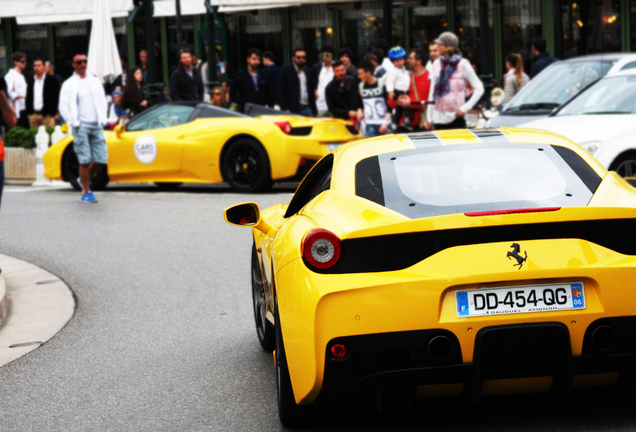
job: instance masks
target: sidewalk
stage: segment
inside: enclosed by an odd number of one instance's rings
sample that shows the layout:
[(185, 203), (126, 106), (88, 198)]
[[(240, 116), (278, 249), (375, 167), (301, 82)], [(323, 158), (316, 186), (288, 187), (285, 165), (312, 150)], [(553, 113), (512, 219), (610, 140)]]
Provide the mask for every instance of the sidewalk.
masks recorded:
[(71, 289), (60, 279), (54, 275), (29, 263), (4, 255), (0, 255), (0, 268), (2, 272), (0, 276), (0, 367), (30, 352), (49, 340), (66, 325), (74, 313), (76, 305)]

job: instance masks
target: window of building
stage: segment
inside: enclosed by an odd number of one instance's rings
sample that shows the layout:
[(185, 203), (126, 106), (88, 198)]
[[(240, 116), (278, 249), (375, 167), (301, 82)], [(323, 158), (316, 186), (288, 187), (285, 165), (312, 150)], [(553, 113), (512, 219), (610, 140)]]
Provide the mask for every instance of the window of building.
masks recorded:
[(620, 0), (600, 0), (594, 1), (563, 2), (562, 7), (563, 37), (563, 57), (568, 58), (593, 53), (621, 51), (621, 15)]
[(27, 56), (27, 66), (25, 70), (25, 75), (28, 75), (32, 69), (32, 63), (35, 58), (43, 58), (45, 61), (49, 59), (49, 51), (47, 26), (43, 24), (39, 24), (37, 25), (21, 25), (17, 27), (16, 42), (17, 40), (17, 51), (24, 52)]
[(179, 66), (179, 51), (182, 49), (188, 49), (193, 53), (195, 53), (195, 37), (194, 16), (181, 16), (181, 40), (179, 40), (176, 18), (172, 17), (167, 18), (168, 64), (168, 77), (172, 76), (172, 72)]
[[(153, 40), (156, 69), (157, 73), (156, 80), (158, 82), (164, 81), (164, 77), (161, 42), (161, 23), (160, 18), (153, 18)], [(134, 27), (134, 36), (136, 53), (136, 58), (132, 59), (129, 59), (129, 68), (135, 67), (140, 64), (139, 53), (143, 50), (147, 50), (145, 21), (140, 20), (135, 22)], [(150, 58), (151, 53), (149, 53), (149, 62)], [(183, 20), (186, 17), (182, 17)]]
[(245, 67), (245, 62), (247, 51), (252, 48), (257, 48), (262, 52), (268, 50), (273, 52), (275, 56), (275, 63), (281, 65), (285, 63), (282, 50), (283, 44), (282, 40), (283, 36), (282, 25), (282, 9), (274, 9), (270, 10), (259, 10), (256, 15), (251, 15), (240, 17), (244, 21), (241, 26), (245, 31), (237, 36), (242, 39), (240, 46), (244, 48), (244, 53), (239, 53), (239, 57), (243, 61), (239, 64), (239, 68)]
[(67, 78), (73, 74), (72, 57), (78, 53), (88, 53), (89, 38), (88, 25), (88, 21), (78, 21), (58, 24), (54, 26), (55, 39), (56, 69), (56, 73), (60, 74), (63, 78)]
[(307, 61), (309, 65), (319, 61), (318, 55), (321, 46), (326, 45), (333, 45), (333, 33), (331, 12), (327, 8), (325, 4), (319, 5), (309, 5), (291, 9), (292, 35), (292, 49), (295, 47), (301, 47), (305, 49), (307, 53)]
[(119, 53), (120, 57), (127, 57), (128, 53), (128, 48), (126, 28), (126, 18), (113, 18), (113, 27), (115, 35), (117, 46)]
[(488, 49), (490, 53), (490, 73), (494, 73), (494, 39), (493, 18), (492, 14), (493, 8), (493, 4), (492, 0), (488, 0), (489, 44), (488, 48), (482, 46), (482, 30), (480, 27), (480, 2), (469, 0), (457, 0), (457, 6), (456, 23), (458, 30), (457, 35), (459, 38), (461, 50), (464, 58), (468, 59), (476, 67), (478, 75), (483, 73), (482, 62), (482, 49)]
[[(502, 3), (503, 7), (503, 53), (504, 59), (508, 54), (515, 53), (520, 54), (524, 61), (524, 67), (528, 69), (531, 56), (531, 44), (534, 37), (542, 36), (542, 21), (541, 0), (508, 0)], [(505, 59), (502, 63), (505, 65)]]
[(448, 30), (446, 0), (430, 0), (426, 7), (416, 7), (412, 9), (411, 28), (411, 35), (410, 48), (422, 48), (428, 51), (428, 44), (433, 41), (443, 32)]
[[(350, 48), (353, 52), (354, 56), (353, 63), (357, 63), (377, 40), (383, 37), (382, 25), (383, 25), (383, 1), (364, 1), (359, 9), (353, 8), (342, 10), (342, 29), (341, 33), (342, 37), (341, 46)], [(392, 9), (392, 33), (393, 45), (399, 44), (404, 45), (404, 10), (401, 6)]]

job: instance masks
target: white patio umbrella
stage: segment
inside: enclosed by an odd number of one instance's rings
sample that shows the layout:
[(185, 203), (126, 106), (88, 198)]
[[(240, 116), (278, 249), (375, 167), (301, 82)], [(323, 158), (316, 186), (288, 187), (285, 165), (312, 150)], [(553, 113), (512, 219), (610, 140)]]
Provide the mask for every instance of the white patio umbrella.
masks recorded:
[(94, 11), (92, 21), (92, 27), (88, 53), (88, 60), (87, 71), (93, 74), (103, 81), (105, 77), (114, 77), (120, 75), (122, 72), (119, 53), (116, 42), (108, 5), (107, 0), (94, 0)]

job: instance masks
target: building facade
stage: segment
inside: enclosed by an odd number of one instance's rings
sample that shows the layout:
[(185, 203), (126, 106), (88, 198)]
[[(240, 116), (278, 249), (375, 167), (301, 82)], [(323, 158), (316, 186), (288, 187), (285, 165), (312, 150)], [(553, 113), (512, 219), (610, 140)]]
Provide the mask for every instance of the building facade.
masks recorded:
[[(498, 79), (504, 74), (504, 57), (513, 51), (528, 59), (532, 37), (542, 35), (547, 39), (549, 52), (561, 59), (593, 53), (627, 51), (636, 46), (636, 0), (425, 0), (365, 1), (325, 4), (317, 0), (315, 4), (259, 10), (237, 14), (216, 14), (216, 40), (223, 49), (222, 58), (228, 61), (228, 74), (244, 66), (246, 50), (253, 47), (274, 52), (278, 65), (289, 62), (292, 47), (300, 46), (307, 50), (310, 64), (317, 61), (319, 47), (328, 43), (336, 48), (347, 47), (354, 52), (354, 64), (366, 53), (371, 45), (380, 38), (388, 39), (391, 45), (399, 44), (407, 48), (424, 47), (443, 31), (454, 31), (459, 37), (462, 51), (478, 68), (482, 67), (482, 50), (487, 49), (490, 54), (489, 69)], [(18, 25), (14, 19), (3, 19), (0, 25), (0, 65), (5, 72), (9, 66), (11, 54), (18, 50), (25, 52), (29, 59), (39, 57), (53, 61), (64, 78), (72, 73), (71, 57), (75, 52), (88, 50), (91, 21), (44, 24)], [(170, 73), (177, 65), (177, 51), (183, 47), (191, 48), (200, 58), (205, 59), (205, 15), (182, 16), (182, 38), (178, 41), (176, 17), (155, 18), (153, 22), (154, 46), (159, 80), (168, 83)], [(143, 19), (130, 24), (126, 18), (114, 18), (113, 22), (120, 53), (127, 56), (129, 66), (137, 65), (139, 51), (146, 48), (146, 34)], [(487, 7), (488, 28), (480, 27), (480, 7)], [(483, 46), (484, 32), (488, 32), (488, 47)]]

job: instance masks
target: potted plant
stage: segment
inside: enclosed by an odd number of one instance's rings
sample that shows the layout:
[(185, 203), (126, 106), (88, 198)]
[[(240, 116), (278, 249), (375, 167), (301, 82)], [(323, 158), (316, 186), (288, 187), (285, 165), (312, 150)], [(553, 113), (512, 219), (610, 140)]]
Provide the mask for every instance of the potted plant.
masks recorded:
[(30, 185), (34, 183), (36, 179), (36, 166), (35, 139), (38, 129), (27, 129), (20, 127), (14, 127), (7, 132), (4, 137), (5, 149), (5, 180), (6, 184), (13, 184)]

